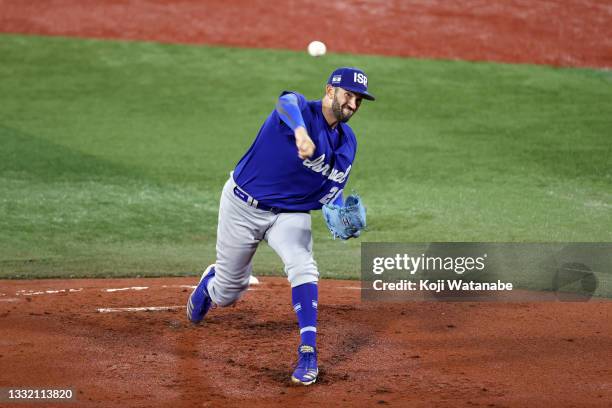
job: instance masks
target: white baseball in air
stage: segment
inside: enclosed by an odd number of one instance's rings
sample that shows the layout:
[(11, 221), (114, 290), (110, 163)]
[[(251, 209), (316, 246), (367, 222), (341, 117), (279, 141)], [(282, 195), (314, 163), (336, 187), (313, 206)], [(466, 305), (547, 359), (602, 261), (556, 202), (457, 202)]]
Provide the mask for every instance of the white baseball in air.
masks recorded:
[(314, 57), (319, 57), (325, 55), (326, 51), (326, 46), (323, 42), (319, 41), (313, 41), (308, 45), (307, 49), (309, 54), (310, 55)]

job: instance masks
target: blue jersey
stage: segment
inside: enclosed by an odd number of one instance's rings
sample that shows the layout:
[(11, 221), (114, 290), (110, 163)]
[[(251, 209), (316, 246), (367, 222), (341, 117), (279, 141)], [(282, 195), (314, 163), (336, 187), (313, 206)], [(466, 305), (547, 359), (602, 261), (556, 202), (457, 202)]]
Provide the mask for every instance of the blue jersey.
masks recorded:
[(287, 210), (306, 211), (319, 209), (325, 204), (334, 202), (341, 194), (347, 181), (356, 152), (357, 142), (352, 130), (346, 123), (339, 123), (335, 129), (331, 128), (323, 115), (321, 100), (307, 101), (303, 95), (286, 91), (281, 94), (292, 93), (297, 96), (299, 107), (309, 135), (316, 147), (314, 154), (310, 159), (299, 159), (293, 130), (280, 118), (276, 108), (267, 118), (250, 148), (237, 164), (233, 174), (236, 184), (262, 204)]

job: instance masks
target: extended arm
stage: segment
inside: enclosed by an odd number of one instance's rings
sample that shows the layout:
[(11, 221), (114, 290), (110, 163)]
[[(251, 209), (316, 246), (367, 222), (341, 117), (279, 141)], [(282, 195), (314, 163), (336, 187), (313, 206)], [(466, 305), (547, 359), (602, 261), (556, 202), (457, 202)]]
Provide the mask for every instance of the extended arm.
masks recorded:
[(316, 147), (308, 134), (299, 106), (297, 96), (293, 94), (289, 93), (280, 97), (276, 106), (276, 109), (280, 117), (294, 132), (299, 157), (302, 159), (308, 158), (312, 156)]
[(299, 107), (297, 96), (293, 94), (289, 93), (281, 96), (278, 100), (276, 107), (276, 109), (281, 119), (294, 131), (300, 126), (305, 128), (305, 124)]

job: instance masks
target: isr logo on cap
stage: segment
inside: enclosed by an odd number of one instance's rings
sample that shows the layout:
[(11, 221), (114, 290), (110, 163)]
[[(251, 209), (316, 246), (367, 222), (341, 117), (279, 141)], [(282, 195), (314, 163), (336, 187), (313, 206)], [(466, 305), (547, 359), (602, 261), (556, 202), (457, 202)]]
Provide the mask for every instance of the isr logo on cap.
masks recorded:
[(327, 84), (335, 87), (339, 87), (356, 93), (360, 95), (365, 99), (375, 101), (375, 97), (368, 92), (368, 78), (364, 72), (358, 68), (346, 67), (340, 67), (333, 71), (328, 78)]
[(367, 86), (367, 81), (368, 83), (367, 77), (362, 73), (360, 73), (354, 72), (354, 77), (353, 81), (357, 83), (363, 84), (363, 85)]

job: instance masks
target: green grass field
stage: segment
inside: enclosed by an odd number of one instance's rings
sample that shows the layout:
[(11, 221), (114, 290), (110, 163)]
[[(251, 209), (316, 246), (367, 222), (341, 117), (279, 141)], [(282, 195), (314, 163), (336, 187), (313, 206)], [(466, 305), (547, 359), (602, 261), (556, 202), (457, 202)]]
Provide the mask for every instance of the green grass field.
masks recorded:
[[(364, 104), (351, 123), (360, 143), (348, 190), (357, 189), (368, 205), (369, 231), (362, 236), (363, 241), (427, 242), (432, 241), (612, 241), (612, 73), (608, 71), (331, 54), (319, 60), (297, 52), (0, 35), (0, 277), (140, 276), (196, 274), (201, 267), (213, 261), (219, 193), (228, 173), (246, 150), (283, 89), (294, 89), (313, 99), (321, 97), (328, 72), (340, 65), (356, 65), (368, 72), (371, 90), (379, 101)], [(360, 241), (332, 241), (318, 212), (314, 213), (315, 253), (323, 277), (358, 278)], [(282, 274), (282, 263), (264, 243), (254, 260), (256, 275)]]

